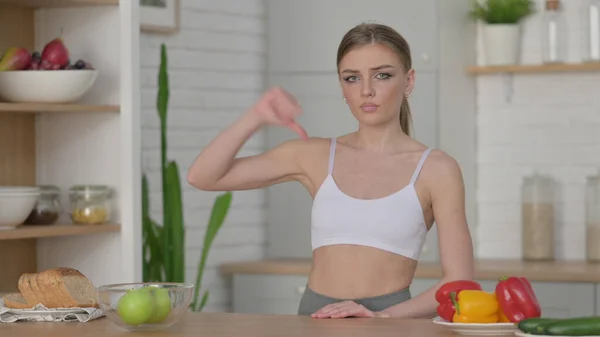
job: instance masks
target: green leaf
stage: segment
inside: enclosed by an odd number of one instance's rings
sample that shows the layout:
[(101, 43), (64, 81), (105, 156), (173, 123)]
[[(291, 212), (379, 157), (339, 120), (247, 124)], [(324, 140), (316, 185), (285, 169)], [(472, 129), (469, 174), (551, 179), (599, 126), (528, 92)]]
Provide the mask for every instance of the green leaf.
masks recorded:
[(231, 204), (232, 196), (232, 192), (226, 192), (217, 197), (214, 202), (209, 221), (205, 234), (201, 256), (198, 268), (194, 292), (194, 298), (193, 303), (196, 304), (198, 299), (200, 289), (207, 258), (213, 241), (225, 220)]
[(196, 310), (197, 311), (202, 311), (208, 301), (209, 295), (209, 294), (208, 290), (206, 290), (202, 298), (201, 302), (199, 306)]
[(167, 186), (169, 198), (168, 203), (164, 205), (169, 209), (170, 221), (170, 236), (172, 250), (171, 252), (172, 260), (170, 282), (185, 282), (185, 233), (182, 200), (182, 196), (179, 175), (179, 169), (176, 162), (170, 161), (167, 170)]
[(472, 19), (481, 20), (489, 24), (514, 24), (519, 23), (522, 19), (535, 12), (535, 2), (530, 0), (484, 0), (480, 1), (476, 0), (472, 0), (472, 9), (469, 13), (469, 15)]
[(158, 78), (158, 86), (157, 107), (161, 123), (166, 124), (167, 113), (169, 97), (169, 85), (167, 67), (168, 69), (168, 61), (167, 52), (165, 44), (161, 44), (161, 50), (159, 71)]

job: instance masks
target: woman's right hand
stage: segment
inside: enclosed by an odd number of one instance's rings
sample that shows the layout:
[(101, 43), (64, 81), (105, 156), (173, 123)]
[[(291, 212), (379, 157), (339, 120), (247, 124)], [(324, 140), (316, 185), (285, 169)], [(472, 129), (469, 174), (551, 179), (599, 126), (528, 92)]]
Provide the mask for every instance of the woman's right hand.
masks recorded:
[(273, 87), (266, 92), (254, 106), (250, 109), (249, 113), (255, 116), (263, 124), (277, 125), (289, 128), (296, 133), (303, 139), (308, 139), (307, 133), (303, 127), (294, 120), (302, 113), (302, 109), (295, 97), (280, 87)]

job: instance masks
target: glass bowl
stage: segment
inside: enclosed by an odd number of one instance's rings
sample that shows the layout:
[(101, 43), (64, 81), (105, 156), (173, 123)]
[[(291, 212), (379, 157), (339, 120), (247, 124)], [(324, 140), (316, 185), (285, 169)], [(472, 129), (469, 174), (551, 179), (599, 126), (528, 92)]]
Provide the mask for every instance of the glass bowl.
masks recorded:
[(107, 319), (123, 329), (130, 331), (153, 331), (165, 329), (177, 323), (189, 310), (194, 288), (194, 284), (176, 283), (125, 283), (100, 286), (97, 291), (98, 302)]

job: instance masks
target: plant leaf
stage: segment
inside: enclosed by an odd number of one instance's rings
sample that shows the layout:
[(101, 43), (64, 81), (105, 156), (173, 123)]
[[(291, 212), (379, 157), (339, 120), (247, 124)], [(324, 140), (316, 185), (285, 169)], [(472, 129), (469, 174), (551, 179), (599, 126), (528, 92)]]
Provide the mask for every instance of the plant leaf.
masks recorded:
[(185, 233), (183, 213), (181, 188), (180, 184), (178, 164), (172, 160), (168, 165), (167, 170), (167, 187), (169, 191), (168, 195), (169, 197), (165, 206), (169, 208), (170, 222), (170, 237), (172, 249), (171, 253), (172, 259), (170, 282), (185, 282)]
[(472, 9), (469, 13), (470, 17), (476, 20), (481, 20), (489, 24), (515, 24), (519, 22), (525, 17), (534, 13), (535, 11), (535, 5), (534, 1), (528, 0), (486, 0), (480, 1), (476, 0), (472, 0)]
[(212, 208), (208, 225), (205, 234), (201, 256), (198, 268), (194, 292), (194, 298), (193, 303), (196, 304), (198, 299), (201, 283), (206, 262), (212, 243), (218, 232), (225, 220), (231, 204), (232, 196), (232, 192), (226, 192), (216, 198)]

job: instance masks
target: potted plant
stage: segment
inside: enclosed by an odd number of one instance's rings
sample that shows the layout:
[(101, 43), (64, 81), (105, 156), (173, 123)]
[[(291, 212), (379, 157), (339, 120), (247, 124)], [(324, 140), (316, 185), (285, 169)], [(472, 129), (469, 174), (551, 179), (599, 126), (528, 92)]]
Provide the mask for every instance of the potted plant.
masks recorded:
[(511, 65), (519, 63), (521, 36), (520, 24), (521, 20), (534, 12), (534, 2), (529, 0), (473, 0), (472, 11), (469, 13), (472, 18), (483, 22), (483, 40), (485, 57), (487, 65)]
[[(167, 62), (167, 52), (165, 44), (161, 44), (160, 63), (158, 78), (157, 112), (160, 119), (160, 127), (163, 221), (162, 225), (150, 216), (150, 205), (148, 181), (145, 173), (142, 178), (142, 194), (143, 282), (185, 282), (185, 239), (186, 233), (183, 212), (182, 190), (177, 162), (167, 158), (167, 132), (168, 104), (170, 91), (168, 79)], [(191, 311), (202, 311), (207, 302), (209, 294), (207, 289), (200, 298), (204, 271), (211, 246), (225, 220), (231, 204), (232, 198), (232, 192), (226, 192), (217, 196), (213, 204), (204, 235), (202, 250), (195, 281), (195, 287), (191, 306)]]

